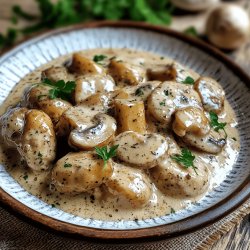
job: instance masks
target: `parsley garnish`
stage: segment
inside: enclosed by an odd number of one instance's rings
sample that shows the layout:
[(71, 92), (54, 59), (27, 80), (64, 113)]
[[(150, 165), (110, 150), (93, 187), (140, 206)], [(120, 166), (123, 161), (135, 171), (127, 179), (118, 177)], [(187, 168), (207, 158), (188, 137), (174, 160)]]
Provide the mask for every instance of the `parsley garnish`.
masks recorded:
[(116, 155), (116, 151), (119, 145), (115, 145), (111, 147), (110, 146), (109, 151), (107, 146), (99, 147), (95, 147), (95, 150), (98, 156), (103, 159), (104, 163), (104, 168), (106, 167), (108, 160)]
[(68, 168), (72, 166), (72, 164), (68, 163), (65, 162), (64, 167), (64, 168)]
[(163, 101), (159, 103), (161, 106), (165, 106), (166, 105), (165, 101)]
[(144, 93), (141, 88), (140, 88), (136, 90), (135, 93), (136, 96), (140, 96), (144, 95)]
[(211, 111), (210, 113), (209, 111), (210, 121), (210, 126), (217, 132), (219, 132), (219, 130), (223, 130), (225, 134), (225, 138), (227, 138), (227, 134), (225, 130), (225, 127), (227, 123), (222, 123), (218, 122), (218, 118), (217, 114)]
[(93, 57), (93, 61), (99, 63), (99, 62), (104, 60), (104, 59), (108, 57), (105, 55), (96, 55)]
[(189, 149), (185, 148), (184, 147), (181, 151), (181, 154), (176, 154), (170, 157), (174, 160), (180, 164), (185, 168), (188, 169), (186, 168), (192, 167), (196, 174), (198, 175), (197, 170), (196, 172), (197, 167), (194, 166), (193, 162), (195, 158), (195, 157)]
[(50, 88), (48, 95), (50, 99), (60, 98), (64, 100), (70, 100), (72, 92), (75, 90), (76, 85), (74, 81), (70, 81), (66, 82), (64, 80), (60, 80), (56, 82), (53, 82), (46, 78), (45, 78), (42, 83), (51, 87), (53, 88), (51, 90)]
[(30, 34), (36, 32), (49, 28), (53, 28), (65, 26), (92, 20), (125, 20), (144, 21), (158, 25), (170, 25), (171, 21), (171, 14), (173, 11), (173, 6), (169, 0), (159, 1), (135, 0), (137, 1), (127, 0), (118, 1), (100, 0), (60, 0), (56, 1), (48, 0), (36, 0), (39, 11), (39, 15), (33, 15), (25, 11), (18, 5), (13, 8), (13, 14), (12, 18), (17, 24), (19, 20), (33, 21), (26, 28), (20, 29), (16, 28), (8, 31), (6, 35), (0, 35), (0, 49), (14, 43), (18, 35)]
[(192, 27), (188, 27), (186, 30), (185, 28), (184, 32), (187, 36), (188, 35), (195, 37), (198, 37), (198, 33), (195, 27), (191, 26)]
[(189, 76), (187, 76), (183, 82), (182, 80), (182, 83), (187, 84), (193, 85), (195, 82), (193, 78)]

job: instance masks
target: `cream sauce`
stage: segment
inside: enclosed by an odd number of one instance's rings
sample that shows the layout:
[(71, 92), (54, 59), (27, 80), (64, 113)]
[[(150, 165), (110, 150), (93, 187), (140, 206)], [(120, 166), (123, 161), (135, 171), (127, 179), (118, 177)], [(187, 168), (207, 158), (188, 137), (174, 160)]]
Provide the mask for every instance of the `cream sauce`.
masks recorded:
[[(152, 183), (153, 191), (152, 196), (149, 203), (141, 208), (133, 208), (127, 205), (122, 201), (109, 195), (103, 200), (94, 199), (92, 194), (83, 193), (76, 195), (62, 194), (50, 191), (49, 187), (50, 179), (50, 171), (34, 172), (28, 168), (21, 158), (16, 150), (7, 148), (1, 139), (0, 150), (0, 161), (6, 168), (13, 178), (18, 181), (23, 188), (43, 201), (67, 212), (86, 218), (91, 218), (103, 220), (129, 220), (146, 219), (169, 214), (174, 210), (180, 210), (201, 199), (205, 194), (198, 197), (185, 199), (176, 197), (176, 198), (164, 195)], [(224, 109), (219, 115), (221, 122), (227, 122), (226, 130), (228, 135), (227, 144), (219, 155), (214, 155), (192, 151), (197, 156), (201, 157), (204, 161), (210, 165), (212, 174), (209, 191), (214, 187), (221, 183), (236, 160), (240, 146), (240, 139), (236, 127), (237, 123), (234, 112), (226, 100)], [(84, 51), (85, 56), (92, 59), (94, 55), (104, 54), (108, 57), (101, 62), (105, 65), (109, 64), (109, 58), (116, 56), (118, 59), (141, 66), (142, 68), (153, 67), (158, 64), (166, 64), (173, 61), (168, 58), (164, 58), (159, 55), (138, 51), (132, 51), (128, 49), (97, 49)], [(41, 67), (23, 78), (18, 85), (14, 87), (10, 94), (0, 108), (0, 114), (3, 114), (9, 106), (14, 106), (19, 103), (22, 97), (24, 89), (32, 84), (40, 82), (41, 71), (53, 65), (60, 65), (72, 56), (68, 55), (57, 59)], [(152, 120), (148, 120), (149, 126), (148, 132), (153, 132), (157, 129)], [(161, 135), (166, 136), (165, 132), (159, 132)]]

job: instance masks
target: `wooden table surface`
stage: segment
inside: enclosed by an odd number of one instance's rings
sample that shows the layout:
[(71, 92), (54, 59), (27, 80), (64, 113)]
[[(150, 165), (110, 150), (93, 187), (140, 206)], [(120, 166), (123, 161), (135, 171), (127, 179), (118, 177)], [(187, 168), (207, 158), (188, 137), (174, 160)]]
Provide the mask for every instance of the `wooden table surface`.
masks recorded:
[[(239, 225), (234, 227), (231, 231), (224, 235), (221, 239), (217, 241), (211, 249), (214, 250), (250, 250), (250, 215), (247, 215), (242, 221)], [(11, 26), (9, 19), (11, 15), (11, 7), (15, 4), (21, 5), (24, 9), (29, 10), (30, 13), (37, 13), (37, 6), (34, 0), (0, 0), (0, 32), (4, 32), (6, 28)], [(199, 13), (194, 15), (190, 15), (179, 17), (173, 19), (172, 28), (181, 31), (190, 26), (195, 26), (198, 31), (202, 33), (204, 30), (204, 26), (205, 22), (208, 12), (203, 13)], [(229, 55), (246, 70), (250, 68), (250, 38), (248, 43)], [(250, 1), (246, 0), (239, 1), (235, 1), (244, 6), (250, 14)], [(19, 22), (17, 25), (21, 27), (27, 24), (24, 22)]]

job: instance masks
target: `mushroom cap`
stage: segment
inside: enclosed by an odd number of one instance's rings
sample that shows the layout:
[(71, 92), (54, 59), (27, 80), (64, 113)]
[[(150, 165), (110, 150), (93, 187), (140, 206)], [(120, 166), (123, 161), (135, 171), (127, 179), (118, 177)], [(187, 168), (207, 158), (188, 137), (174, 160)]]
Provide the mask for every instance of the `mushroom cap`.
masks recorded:
[(117, 149), (117, 157), (121, 160), (133, 166), (144, 168), (150, 168), (154, 167), (157, 163), (157, 159), (161, 156), (167, 151), (168, 147), (167, 142), (164, 137), (158, 134), (146, 134), (142, 135), (138, 133), (132, 131), (128, 131), (120, 134), (116, 137), (114, 141), (114, 145), (120, 145)]
[(6, 111), (0, 118), (1, 131), (1, 135), (4, 139), (8, 146), (12, 147), (16, 147), (16, 145), (20, 142), (21, 136), (23, 132), (25, 121), (25, 115), (28, 110), (29, 109), (25, 108), (15, 107), (16, 108), (11, 108)]
[(113, 173), (111, 177), (107, 181), (105, 184), (108, 188), (109, 192), (114, 195), (123, 197), (134, 207), (140, 207), (144, 205), (148, 202), (151, 197), (152, 192), (152, 188), (149, 177), (141, 170), (122, 165), (117, 163), (113, 165)]
[(249, 36), (250, 28), (250, 23), (248, 15), (244, 9), (237, 5), (229, 4), (225, 4), (213, 10), (210, 15), (207, 21), (206, 29), (206, 33), (209, 40), (215, 45), (220, 48), (225, 49), (235, 49), (242, 45), (246, 40)]
[(74, 153), (70, 152), (62, 158), (57, 161), (52, 171), (51, 180), (57, 191), (65, 193), (79, 193), (88, 191), (100, 186), (103, 183), (112, 175), (112, 164), (109, 160), (104, 168), (103, 159), (99, 159), (97, 155), (93, 152), (80, 152)]
[(194, 169), (190, 168), (185, 168), (176, 162), (172, 159), (171, 159), (170, 155), (166, 154), (159, 162), (158, 160), (158, 165), (154, 168), (149, 171), (157, 187), (164, 193), (171, 196), (176, 197), (194, 197), (203, 193), (208, 189), (210, 177), (210, 171), (206, 163), (197, 157), (195, 158), (194, 165), (198, 174), (195, 173)]
[(100, 147), (108, 144), (113, 138), (115, 134), (116, 128), (117, 130), (116, 122), (114, 118), (110, 116), (105, 114), (99, 113), (92, 118), (90, 126), (88, 123), (86, 128), (84, 129), (77, 129), (72, 130), (69, 136), (68, 141), (70, 146), (81, 149), (86, 150), (90, 150), (95, 148), (93, 147)]

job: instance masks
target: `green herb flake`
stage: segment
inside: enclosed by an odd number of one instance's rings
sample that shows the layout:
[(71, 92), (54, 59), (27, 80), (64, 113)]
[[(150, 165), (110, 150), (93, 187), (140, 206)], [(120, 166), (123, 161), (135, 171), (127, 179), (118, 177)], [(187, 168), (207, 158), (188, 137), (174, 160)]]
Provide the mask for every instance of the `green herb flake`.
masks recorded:
[(162, 56), (159, 58), (162, 60), (165, 58)]
[(182, 83), (187, 84), (193, 85), (195, 82), (193, 78), (189, 76), (187, 76), (183, 82), (182, 80)]
[(172, 214), (176, 213), (175, 209), (171, 207), (170, 213)]
[(198, 37), (198, 33), (195, 27), (191, 26), (186, 29), (184, 31), (185, 34), (190, 36), (197, 37)]
[(38, 157), (42, 157), (43, 156), (40, 152), (40, 150), (38, 153)]
[(169, 91), (168, 90), (164, 90), (164, 94), (167, 96), (169, 96)]
[(64, 80), (60, 80), (56, 82), (53, 82), (51, 81), (47, 78), (45, 78), (42, 83), (43, 84), (52, 87), (52, 89), (50, 89), (48, 95), (50, 99), (60, 98), (64, 100), (69, 100), (71, 99), (71, 95), (75, 89), (76, 85), (77, 84), (73, 81), (69, 81), (65, 82)]
[(68, 168), (72, 167), (72, 164), (68, 163), (66, 163), (65, 161), (64, 168)]
[(143, 96), (144, 94), (144, 93), (141, 88), (140, 88), (136, 90), (135, 93), (136, 96)]
[(26, 175), (22, 177), (24, 178), (22, 179), (27, 180), (28, 179), (28, 175)]
[(194, 162), (195, 157), (189, 149), (185, 148), (184, 147), (181, 151), (181, 154), (176, 154), (171, 156), (172, 159), (183, 166), (183, 167), (187, 169), (187, 168), (192, 167), (196, 174), (198, 175), (197, 170), (196, 172), (197, 167), (195, 167), (193, 162)]
[(218, 117), (217, 114), (211, 111), (210, 113), (209, 111), (210, 121), (210, 126), (217, 132), (219, 132), (219, 130), (223, 130), (225, 134), (225, 138), (227, 138), (227, 134), (225, 130), (225, 127), (227, 123), (221, 123), (218, 121)]
[(93, 57), (93, 61), (97, 63), (99, 63), (99, 62), (104, 60), (104, 59), (108, 57), (105, 55), (99, 54), (101, 55), (96, 55)]
[(55, 208), (55, 204), (51, 204), (52, 208)]
[(159, 103), (161, 107), (162, 106), (165, 106), (165, 104), (166, 106), (165, 101), (163, 101)]
[(108, 160), (115, 156), (116, 156), (116, 152), (119, 145), (115, 145), (113, 146), (108, 149), (108, 147), (107, 146), (99, 147), (95, 147), (95, 150), (98, 156), (102, 159), (103, 159), (104, 163), (104, 168), (106, 167)]
[(232, 140), (236, 141), (238, 140), (234, 137), (232, 137)]

